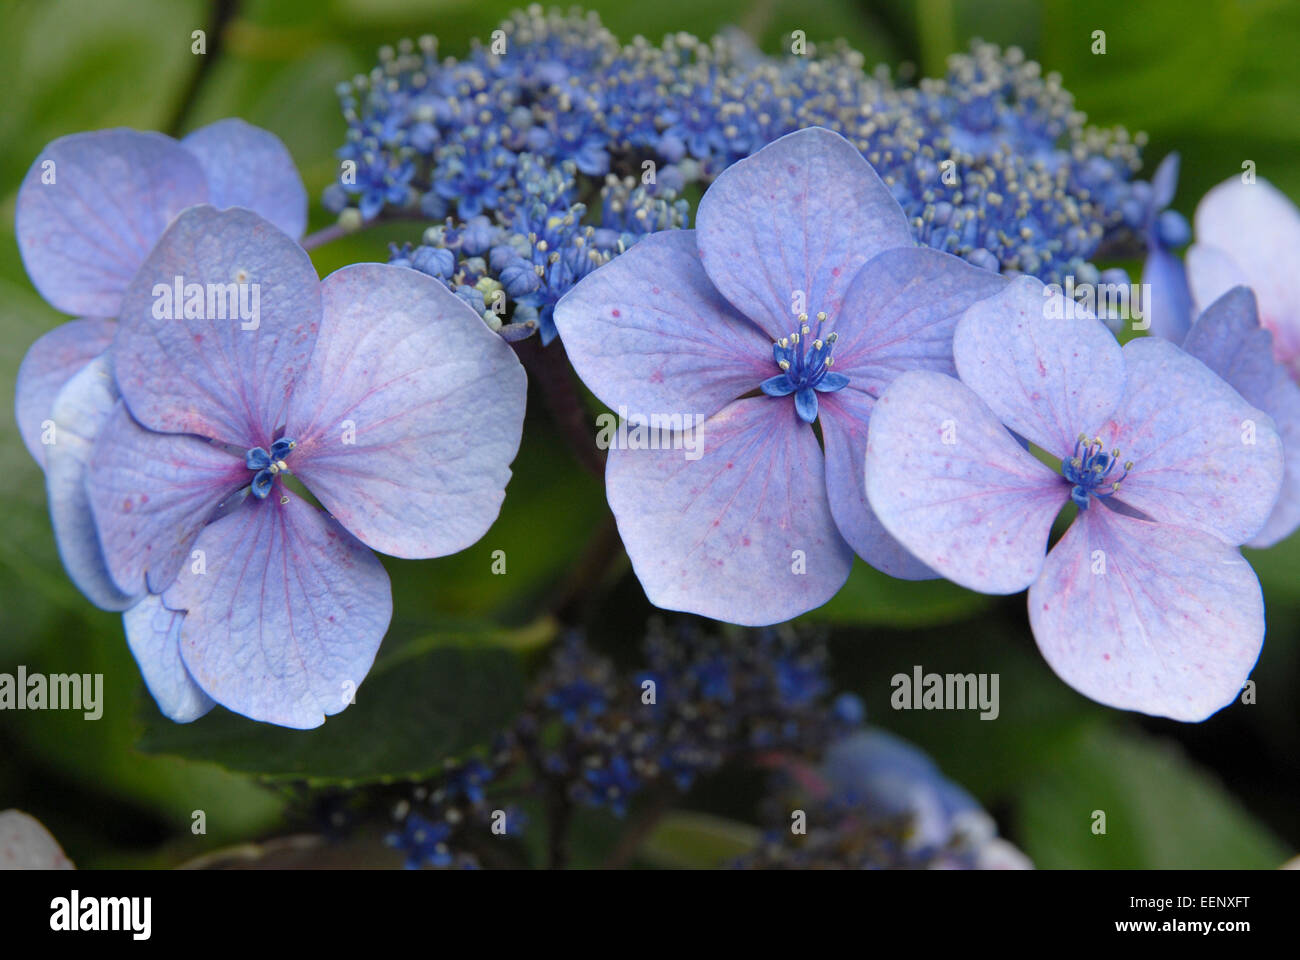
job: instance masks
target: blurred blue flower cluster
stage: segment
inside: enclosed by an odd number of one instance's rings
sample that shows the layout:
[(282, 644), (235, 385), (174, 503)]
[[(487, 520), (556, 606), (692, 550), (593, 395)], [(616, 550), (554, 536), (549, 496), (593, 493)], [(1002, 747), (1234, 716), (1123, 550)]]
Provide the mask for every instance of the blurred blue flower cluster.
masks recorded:
[(689, 620), (670, 625), (651, 623), (643, 670), (625, 671), (591, 649), (579, 633), (572, 633), (557, 647), (516, 724), (498, 738), (489, 756), (454, 764), (428, 783), (388, 787), (365, 800), (396, 820), (387, 842), (402, 853), (407, 867), (475, 867), (507, 862), (506, 849), (492, 842), (493, 834), (519, 838), (531, 822), (522, 808), (502, 804), (507, 797), (531, 797), (547, 806), (549, 823), (566, 822), (573, 807), (601, 808), (623, 818), (638, 796), (688, 791), (699, 779), (735, 762), (774, 772), (770, 808), (784, 810), (798, 789), (812, 827), (803, 842), (792, 845), (775, 829), (737, 867), (758, 868), (815, 865), (855, 868), (937, 866), (964, 868), (1025, 865), (1023, 857), (997, 838), (994, 822), (964, 790), (944, 778), (932, 761), (917, 749), (881, 731), (865, 728), (863, 703), (852, 693), (831, 697), (826, 649), (820, 641), (785, 629), (708, 633)]
[[(489, 324), (513, 340), (539, 330), (547, 343), (555, 336), (549, 309), (576, 281), (648, 232), (687, 225), (682, 193), (690, 183), (708, 183), (727, 166), (792, 130), (818, 124), (841, 133), (859, 148), (894, 192), (920, 242), (991, 270), (1031, 274), (1047, 282), (1098, 280), (1090, 261), (1103, 241), (1145, 222), (1152, 190), (1131, 180), (1140, 163), (1141, 136), (1089, 127), (1056, 74), (1045, 74), (1020, 52), (975, 41), (969, 53), (951, 57), (947, 76), (906, 87), (881, 70), (865, 73), (863, 56), (840, 44), (803, 48), (782, 57), (766, 57), (736, 30), (706, 41), (680, 32), (655, 45), (639, 37), (623, 45), (591, 14), (546, 12), (536, 6), (515, 14), (464, 59), (440, 58), (432, 36), (381, 50), (379, 65), (338, 88), (348, 131), (340, 181), (326, 189), (325, 206), (339, 213), (354, 206), (363, 222), (385, 214), (449, 221), (415, 248), (395, 251), (396, 260), (434, 273), (481, 309)], [(455, 240), (479, 216), (495, 231), (475, 253)], [(421, 253), (424, 247), (453, 251), (454, 261)]]

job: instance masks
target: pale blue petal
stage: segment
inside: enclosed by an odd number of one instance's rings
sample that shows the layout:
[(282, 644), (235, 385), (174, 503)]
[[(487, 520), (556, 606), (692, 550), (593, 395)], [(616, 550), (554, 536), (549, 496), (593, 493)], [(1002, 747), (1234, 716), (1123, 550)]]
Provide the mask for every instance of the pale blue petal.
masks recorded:
[(373, 549), (400, 557), (435, 557), (457, 552), (479, 540), (497, 518), (521, 438), (526, 398), (526, 376), (513, 350), (442, 283), (406, 267), (358, 263), (335, 272), (322, 283), (323, 315), (312, 363), (294, 390), (286, 433), (298, 443), (288, 458), (289, 468), (345, 528)]
[(236, 510), (204, 528), (194, 546), (206, 557), (202, 573), (187, 565), (163, 597), (167, 608), (186, 611), (180, 638), (182, 660), (198, 686), (222, 706), (256, 720), (301, 729), (316, 727), (351, 703), (372, 664), (391, 617), (392, 605), (388, 576), (375, 554), (346, 532), (338, 523), (281, 487), (276, 495), (263, 500), (247, 499)]
[(128, 645), (139, 666), (146, 685), (163, 715), (179, 723), (188, 723), (206, 714), (216, 704), (196, 684), (184, 665), (180, 654), (179, 641), (184, 614), (168, 610), (158, 595), (150, 594), (122, 615)]
[(916, 245), (900, 205), (858, 149), (834, 131), (813, 127), (787, 134), (726, 169), (706, 192), (699, 205), (696, 234), (704, 267), (717, 289), (741, 312), (776, 340), (796, 329), (800, 308), (810, 317), (826, 311), (833, 327), (844, 326), (853, 320), (846, 315), (841, 322), (841, 300), (860, 268), (884, 250)]
[(272, 223), (294, 239), (300, 238), (306, 228), (308, 203), (306, 191), (291, 155), (281, 140), (271, 132), (231, 117), (193, 131), (181, 141), (183, 146), (197, 157), (207, 179), (210, 203), (220, 209), (237, 206), (251, 210)]

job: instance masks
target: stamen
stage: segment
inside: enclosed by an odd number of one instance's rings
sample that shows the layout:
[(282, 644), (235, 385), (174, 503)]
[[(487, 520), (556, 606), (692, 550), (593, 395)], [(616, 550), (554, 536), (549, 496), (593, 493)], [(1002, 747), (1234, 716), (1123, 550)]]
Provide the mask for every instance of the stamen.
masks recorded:
[(822, 328), (827, 319), (826, 311), (816, 313), (816, 329), (809, 321), (807, 314), (802, 313), (797, 316), (798, 329), (787, 336), (775, 341), (773, 347), (774, 360), (781, 373), (763, 382), (760, 387), (768, 396), (782, 397), (794, 394), (796, 410), (800, 418), (809, 423), (815, 422), (818, 412), (817, 393), (834, 392), (847, 385), (849, 379), (841, 374), (828, 372), (833, 363), (832, 351), (838, 339), (838, 334), (832, 331), (822, 337)]
[(273, 442), (270, 453), (263, 447), (255, 447), (248, 450), (245, 457), (246, 467), (255, 474), (250, 484), (250, 491), (257, 499), (265, 499), (271, 491), (276, 475), (288, 471), (286, 459), (290, 451), (295, 448), (297, 442), (289, 438), (281, 438)]
[(1089, 439), (1086, 434), (1080, 434), (1076, 442), (1073, 455), (1062, 462), (1062, 475), (1072, 484), (1071, 499), (1081, 509), (1087, 509), (1093, 497), (1104, 499), (1114, 495), (1120, 490), (1121, 483), (1133, 468), (1134, 464), (1131, 460), (1123, 463), (1123, 473), (1117, 478), (1112, 479), (1111, 475), (1119, 461), (1120, 451), (1117, 447), (1107, 453), (1100, 438), (1096, 437)]

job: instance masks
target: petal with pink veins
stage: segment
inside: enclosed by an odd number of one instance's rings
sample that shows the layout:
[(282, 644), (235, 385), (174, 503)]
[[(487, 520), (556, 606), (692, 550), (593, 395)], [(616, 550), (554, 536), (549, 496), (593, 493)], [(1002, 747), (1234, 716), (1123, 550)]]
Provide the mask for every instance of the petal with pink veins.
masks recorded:
[(777, 373), (770, 337), (734, 309), (712, 284), (700, 262), (694, 230), (673, 230), (652, 234), (586, 278), (557, 303), (554, 318), (575, 371), (602, 402), (615, 411), (624, 406), (629, 414), (670, 413), (697, 413), (707, 417)]
[[(320, 283), (308, 255), (295, 241), (257, 214), (238, 208), (222, 212), (205, 205), (186, 210), (166, 232), (126, 292), (114, 345), (117, 382), (133, 416), (144, 426), (161, 432), (194, 434), (245, 448), (270, 446), (276, 429), (284, 423), (289, 395), (310, 357), (321, 318)], [(175, 297), (175, 283), (182, 284), (182, 297)], [(190, 292), (203, 294), (202, 301), (191, 300)]]

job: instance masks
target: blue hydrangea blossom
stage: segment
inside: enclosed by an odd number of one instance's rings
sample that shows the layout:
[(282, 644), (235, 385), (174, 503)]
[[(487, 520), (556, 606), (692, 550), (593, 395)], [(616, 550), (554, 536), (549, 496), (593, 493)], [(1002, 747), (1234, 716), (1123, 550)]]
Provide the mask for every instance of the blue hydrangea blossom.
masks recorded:
[[(1033, 278), (1018, 278), (1003, 292), (970, 308), (957, 326), (952, 349), (961, 380), (931, 372), (906, 372), (885, 391), (874, 411), (866, 454), (866, 492), (883, 526), (922, 561), (958, 584), (986, 593), (1009, 594), (1028, 588), (1030, 622), (1039, 649), (1058, 675), (1078, 691), (1106, 705), (1184, 720), (1201, 720), (1235, 699), (1259, 655), (1265, 628), (1260, 583), (1236, 547), (1258, 534), (1277, 500), (1283, 473), (1282, 444), (1272, 420), (1195, 358), (1161, 338), (1139, 338), (1122, 347), (1097, 319), (1067, 315)], [(1054, 520), (1069, 500), (1078, 512), (1061, 541), (1045, 552)], [(1055, 470), (1023, 448), (1022, 437), (1061, 463)]]
[[(255, 719), (298, 728), (314, 727), (346, 707), (372, 663), (392, 613), (388, 577), (372, 549), (398, 557), (433, 557), (460, 551), (481, 537), (499, 511), (522, 429), (526, 379), (511, 349), (440, 283), (413, 270), (381, 264), (352, 264), (319, 281), (306, 253), (294, 240), (252, 212), (199, 205), (184, 212), (169, 227), (123, 295), (119, 324), (108, 356), (118, 392), (90, 452), (86, 484), (106, 567), (117, 589), (138, 601), (124, 616), (128, 641), (163, 712), (181, 721), (195, 718), (215, 702)], [(177, 276), (196, 284), (257, 283), (260, 303), (258, 323), (158, 314), (155, 285)], [(284, 482), (292, 473), (329, 512), (323, 512)]]
[[(964, 308), (1004, 287), (1005, 279), (935, 250), (916, 247), (898, 203), (854, 146), (832, 131), (813, 127), (784, 137), (726, 170), (702, 197), (695, 229), (654, 233), (580, 282), (556, 307), (555, 321), (576, 371), (607, 407), (634, 416), (683, 416), (684, 434), (656, 449), (610, 449), (606, 476), (608, 500), (640, 582), (655, 605), (753, 626), (783, 621), (826, 602), (847, 579), (854, 551), (888, 574), (913, 578), (933, 576), (881, 528), (862, 495), (862, 467), (869, 416), (881, 390), (904, 369), (952, 370), (951, 333)], [(684, 458), (682, 447), (699, 442), (699, 459)], [(819, 423), (825, 454), (812, 428)]]
[(115, 397), (105, 363), (91, 364), (112, 342), (124, 291), (168, 225), (184, 208), (200, 203), (252, 209), (296, 239), (306, 226), (307, 194), (288, 151), (275, 135), (234, 118), (198, 129), (179, 142), (158, 133), (119, 129), (69, 135), (51, 142), (32, 165), (19, 190), (16, 207), (16, 236), (22, 259), (35, 287), (54, 308), (77, 317), (39, 338), (25, 356), (17, 376), (15, 414), (19, 432), (32, 455), (45, 470), (51, 519), (60, 554), (70, 578), (92, 602), (104, 609), (123, 610), (133, 602), (106, 575), (84, 490), (84, 462), (99, 427)]

